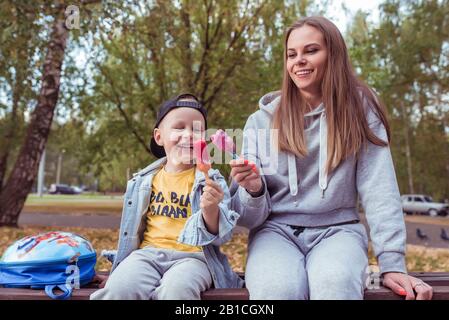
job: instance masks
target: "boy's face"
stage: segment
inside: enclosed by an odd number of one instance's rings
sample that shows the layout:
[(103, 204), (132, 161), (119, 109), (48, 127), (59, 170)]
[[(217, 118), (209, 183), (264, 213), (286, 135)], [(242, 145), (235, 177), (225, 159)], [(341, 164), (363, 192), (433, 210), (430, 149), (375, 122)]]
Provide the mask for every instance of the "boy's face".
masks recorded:
[(154, 138), (157, 144), (164, 147), (168, 161), (174, 164), (193, 164), (193, 142), (204, 138), (205, 128), (205, 123), (203, 115), (197, 110), (186, 107), (179, 107), (169, 112), (164, 118), (157, 128), (154, 129)]

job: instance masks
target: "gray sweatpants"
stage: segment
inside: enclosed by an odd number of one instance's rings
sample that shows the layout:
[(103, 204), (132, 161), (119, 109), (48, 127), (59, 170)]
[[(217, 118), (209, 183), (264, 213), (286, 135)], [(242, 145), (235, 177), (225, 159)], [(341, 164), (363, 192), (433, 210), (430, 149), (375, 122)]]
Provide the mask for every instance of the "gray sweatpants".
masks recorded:
[(316, 300), (329, 299), (362, 299), (366, 280), (369, 275), (368, 268), (368, 240), (365, 227), (360, 223), (318, 228), (295, 229), (287, 225), (267, 220), (263, 225), (250, 233), (247, 264), (246, 269), (246, 286), (249, 291), (250, 299), (276, 299), (295, 300), (312, 299)]
[(158, 300), (166, 299), (175, 300), (199, 300), (201, 292), (211, 287), (212, 283), (212, 278), (207, 266), (203, 252), (190, 253), (172, 250), (147, 247), (146, 248), (135, 250), (126, 258), (121, 262), (110, 276), (104, 288), (93, 293), (90, 297), (91, 300), (115, 300), (119, 299), (128, 300), (147, 300), (151, 299)]

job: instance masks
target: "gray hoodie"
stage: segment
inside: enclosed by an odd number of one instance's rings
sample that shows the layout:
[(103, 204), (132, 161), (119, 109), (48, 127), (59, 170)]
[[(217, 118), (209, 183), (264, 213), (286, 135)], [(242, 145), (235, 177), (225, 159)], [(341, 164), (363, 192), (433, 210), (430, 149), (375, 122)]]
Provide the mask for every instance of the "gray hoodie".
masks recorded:
[[(308, 227), (323, 227), (358, 220), (357, 200), (358, 196), (366, 214), (375, 255), (377, 256), (381, 272), (406, 272), (405, 261), (405, 246), (406, 234), (401, 201), (391, 154), (389, 147), (383, 147), (367, 142), (361, 150), (358, 158), (349, 157), (327, 176), (325, 170), (327, 155), (327, 132), (326, 115), (323, 103), (305, 116), (305, 126), (304, 130), (308, 153), (306, 157), (299, 158), (288, 152), (275, 152), (271, 144), (273, 140), (270, 130), (273, 114), (280, 101), (280, 92), (272, 92), (262, 97), (259, 102), (260, 109), (249, 117), (245, 126), (242, 153), (248, 159), (256, 162), (261, 171), (265, 187), (264, 194), (259, 197), (252, 197), (244, 188), (240, 187), (234, 182), (231, 187), (232, 208), (241, 214), (238, 224), (251, 229), (258, 227), (267, 219), (287, 224)], [(382, 140), (387, 141), (386, 131), (381, 121), (364, 99), (366, 115), (370, 129)]]

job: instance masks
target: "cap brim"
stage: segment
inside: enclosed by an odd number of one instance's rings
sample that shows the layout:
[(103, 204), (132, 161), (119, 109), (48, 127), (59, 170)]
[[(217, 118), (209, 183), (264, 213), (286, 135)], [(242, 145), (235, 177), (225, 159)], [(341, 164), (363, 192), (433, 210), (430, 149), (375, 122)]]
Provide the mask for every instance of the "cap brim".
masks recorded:
[(164, 149), (162, 146), (158, 145), (154, 139), (155, 138), (151, 138), (150, 147), (150, 149), (153, 155), (158, 158), (162, 158), (166, 156), (166, 154)]

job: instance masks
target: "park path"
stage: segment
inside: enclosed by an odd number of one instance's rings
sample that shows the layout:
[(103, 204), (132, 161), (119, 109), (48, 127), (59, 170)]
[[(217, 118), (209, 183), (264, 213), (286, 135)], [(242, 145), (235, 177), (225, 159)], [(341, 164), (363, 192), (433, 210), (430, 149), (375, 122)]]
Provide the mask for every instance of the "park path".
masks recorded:
[[(120, 225), (121, 216), (117, 215), (99, 214), (59, 214), (35, 212), (30, 213), (24, 212), (19, 216), (19, 226), (28, 225), (40, 226), (69, 227), (101, 228), (114, 229), (118, 229)], [(241, 227), (237, 227), (236, 232), (247, 232), (247, 229)]]
[(62, 214), (46, 213), (34, 212), (32, 213), (22, 212), (19, 218), (19, 226), (25, 225), (48, 226), (80, 227), (91, 228), (119, 228), (121, 216), (117, 215), (105, 215), (94, 214), (90, 215), (86, 214), (81, 214), (77, 215), (71, 214)]

